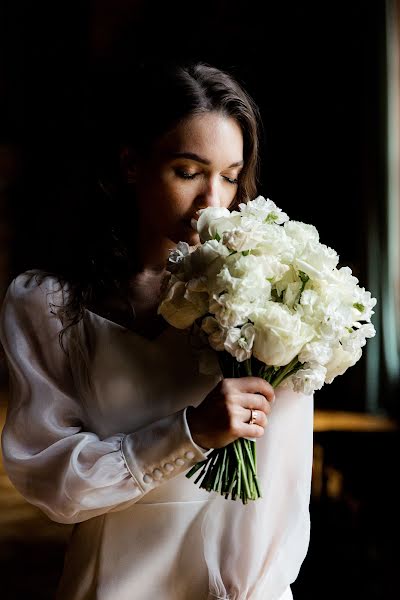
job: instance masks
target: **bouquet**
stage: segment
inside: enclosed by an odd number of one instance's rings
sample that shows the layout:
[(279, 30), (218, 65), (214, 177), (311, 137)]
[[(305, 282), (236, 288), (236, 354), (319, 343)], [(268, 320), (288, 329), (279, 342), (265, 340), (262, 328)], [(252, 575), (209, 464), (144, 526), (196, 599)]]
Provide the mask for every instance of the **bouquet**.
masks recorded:
[[(168, 272), (158, 311), (172, 326), (182, 329), (194, 328), (217, 359), (224, 377), (260, 376), (274, 387), (287, 386), (298, 392), (311, 394), (343, 373), (360, 359), (366, 339), (376, 335), (371, 319), (376, 301), (369, 292), (359, 286), (349, 267), (338, 268), (339, 257), (333, 249), (321, 243), (317, 229), (312, 225), (292, 220), (269, 199), (259, 196), (233, 211), (223, 208), (211, 207), (200, 210), (198, 221), (193, 220), (192, 225), (199, 232), (200, 244), (193, 246), (181, 241), (169, 255)], [(246, 503), (261, 497), (256, 468), (256, 440), (241, 438), (222, 448), (214, 449), (185, 475), (190, 478), (199, 470), (195, 483), (202, 479), (200, 487)]]

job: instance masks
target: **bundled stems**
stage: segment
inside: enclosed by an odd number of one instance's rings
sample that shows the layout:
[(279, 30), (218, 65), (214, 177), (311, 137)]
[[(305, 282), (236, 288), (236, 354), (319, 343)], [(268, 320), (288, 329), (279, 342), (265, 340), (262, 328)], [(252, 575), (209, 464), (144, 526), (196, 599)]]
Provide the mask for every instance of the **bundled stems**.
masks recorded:
[[(239, 498), (244, 504), (262, 497), (260, 486), (257, 476), (256, 441), (240, 438), (224, 447), (211, 450), (205, 459), (195, 464), (186, 475), (188, 479), (200, 471), (194, 482), (200, 482), (199, 487), (208, 491), (216, 491), (228, 499), (235, 500)], [(240, 363), (233, 357), (225, 351), (219, 353), (220, 365), (224, 377), (233, 377), (252, 376), (255, 366), (259, 376), (265, 379), (275, 388), (287, 377), (295, 372), (300, 368), (301, 364), (296, 357), (286, 367), (270, 367), (260, 363), (256, 368), (257, 361), (252, 357)]]

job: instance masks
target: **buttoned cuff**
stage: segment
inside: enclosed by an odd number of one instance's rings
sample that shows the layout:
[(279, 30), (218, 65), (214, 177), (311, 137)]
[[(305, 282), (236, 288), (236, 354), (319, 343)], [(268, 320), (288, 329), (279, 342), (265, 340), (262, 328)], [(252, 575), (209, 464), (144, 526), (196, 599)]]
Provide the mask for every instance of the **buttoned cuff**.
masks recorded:
[(127, 468), (135, 481), (145, 494), (162, 483), (186, 471), (196, 463), (207, 458), (203, 450), (193, 440), (186, 419), (186, 408), (161, 419), (145, 427), (123, 437), (121, 443), (121, 449)]

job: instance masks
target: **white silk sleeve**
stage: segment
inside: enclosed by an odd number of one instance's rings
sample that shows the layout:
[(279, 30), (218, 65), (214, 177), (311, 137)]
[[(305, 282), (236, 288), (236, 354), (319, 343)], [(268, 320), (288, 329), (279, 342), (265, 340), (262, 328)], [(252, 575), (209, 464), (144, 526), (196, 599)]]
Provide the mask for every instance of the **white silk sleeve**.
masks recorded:
[[(49, 307), (48, 293), (54, 293), (55, 280), (40, 285), (23, 273), (10, 284), (2, 306), (0, 320), (0, 338), (7, 360), (10, 393), (6, 421), (1, 438), (4, 467), (12, 483), (27, 501), (37, 506), (53, 520), (62, 523), (77, 523), (113, 510), (120, 510), (136, 501), (154, 488), (185, 471), (206, 456), (192, 439), (186, 420), (186, 408), (128, 434), (118, 433), (102, 440), (85, 426), (85, 415), (74, 383), (68, 358), (59, 344), (60, 320)], [(174, 469), (170, 472), (164, 471), (161, 480), (147, 475), (174, 461)], [(180, 456), (185, 459), (176, 462)]]

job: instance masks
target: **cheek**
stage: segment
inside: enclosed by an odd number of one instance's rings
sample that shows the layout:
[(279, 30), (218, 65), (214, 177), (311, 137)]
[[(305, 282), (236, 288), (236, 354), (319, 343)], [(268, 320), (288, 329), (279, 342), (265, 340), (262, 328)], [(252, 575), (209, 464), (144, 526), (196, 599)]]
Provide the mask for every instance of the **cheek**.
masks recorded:
[(164, 189), (164, 202), (168, 210), (172, 214), (178, 215), (181, 213), (185, 214), (193, 201), (194, 193), (193, 187), (188, 186), (186, 182), (175, 181), (166, 185)]
[(232, 185), (228, 183), (228, 184), (225, 185), (223, 190), (221, 194), (221, 206), (225, 208), (227, 208), (231, 205), (234, 200), (238, 190), (237, 186)]

